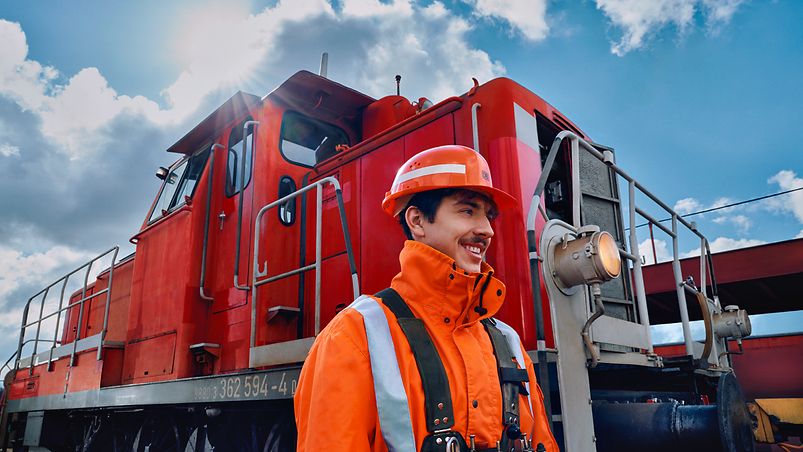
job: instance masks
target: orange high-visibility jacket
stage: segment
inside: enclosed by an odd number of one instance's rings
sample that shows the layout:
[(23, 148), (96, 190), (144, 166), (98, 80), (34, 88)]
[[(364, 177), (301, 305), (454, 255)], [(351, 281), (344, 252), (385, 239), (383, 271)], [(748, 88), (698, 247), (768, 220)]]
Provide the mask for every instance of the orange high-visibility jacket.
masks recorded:
[[(495, 447), (502, 434), (502, 398), (497, 365), (489, 335), (479, 321), (496, 313), (504, 300), (505, 286), (492, 276), (493, 268), (483, 263), (482, 273), (469, 274), (457, 267), (451, 258), (420, 242), (407, 241), (400, 255), (401, 270), (390, 285), (398, 292), (416, 316), (424, 322), (443, 363), (450, 384), (455, 420), (454, 430), (460, 432), (467, 441), (473, 433), (477, 448)], [(360, 313), (350, 307), (338, 314), (318, 336), (303, 367), (294, 399), (299, 451), (388, 451), (380, 426), (364, 319)], [(394, 315), (380, 301), (390, 332), (407, 398), (416, 447), (420, 448), (427, 434), (424, 399), (421, 378), (409, 344)], [(548, 427), (541, 391), (537, 384), (532, 363), (519, 342), (528, 373), (533, 414), (526, 396), (521, 395), (519, 404), (521, 429), (536, 444), (541, 441), (549, 452), (560, 452)], [(487, 313), (481, 317), (474, 309), (481, 300)]]

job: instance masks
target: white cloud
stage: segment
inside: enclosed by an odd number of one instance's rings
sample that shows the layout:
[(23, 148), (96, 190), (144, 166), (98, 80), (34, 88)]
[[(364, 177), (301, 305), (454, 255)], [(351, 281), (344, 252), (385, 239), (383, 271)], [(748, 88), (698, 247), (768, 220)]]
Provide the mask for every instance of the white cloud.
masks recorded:
[(8, 144), (0, 144), (0, 156), (9, 157), (13, 156), (18, 157), (20, 156), (20, 149), (16, 146)]
[(752, 226), (752, 220), (744, 215), (740, 215), (728, 216), (724, 215), (718, 217), (713, 220), (713, 222), (719, 224), (731, 223), (737, 228), (739, 232), (743, 234), (747, 233)]
[(676, 202), (673, 208), (679, 214), (683, 215), (697, 211), (703, 208), (702, 204), (696, 199), (691, 197), (681, 199)]
[(392, 2), (386, 3), (376, 0), (343, 0), (342, 15), (359, 18), (382, 17), (384, 16), (409, 17), (413, 15), (413, 4), (408, 0), (393, 0)]
[[(800, 223), (803, 223), (803, 190), (794, 192), (772, 199), (773, 203), (770, 203), (770, 208), (774, 208), (791, 213), (797, 218)], [(783, 170), (768, 179), (768, 183), (776, 183), (782, 191), (803, 187), (803, 178), (797, 176), (796, 172), (789, 170)]]
[(743, 4), (746, 0), (702, 0), (703, 5), (706, 10), (707, 21), (709, 25), (714, 26), (720, 24), (728, 23), (737, 10), (739, 6)]
[(803, 238), (803, 230), (802, 230), (794, 237), (797, 238)]
[(603, 12), (614, 26), (622, 29), (622, 37), (618, 42), (612, 43), (611, 52), (621, 57), (629, 52), (643, 47), (650, 38), (669, 26), (674, 26), (682, 34), (686, 29), (694, 24), (695, 16), (699, 10), (704, 14), (709, 28), (714, 28), (727, 23), (744, 0), (652, 0), (648, 1), (636, 0), (596, 0), (597, 8)]
[[(658, 239), (654, 240), (654, 245), (650, 238), (639, 243), (639, 255), (643, 258), (643, 262), (647, 265), (655, 264), (657, 259), (657, 263), (665, 262), (672, 259), (672, 254), (668, 248), (668, 245), (666, 241)], [(654, 252), (653, 252), (653, 244), (654, 246)]]
[(546, 20), (547, 0), (473, 0), (474, 12), (477, 16), (506, 21), (512, 29), (518, 32), (526, 39), (532, 41), (540, 41), (546, 38), (549, 32), (549, 27)]
[(53, 271), (60, 268), (73, 266), (82, 263), (90, 258), (89, 254), (63, 246), (55, 246), (44, 252), (25, 254), (0, 243), (0, 306), (7, 306), (9, 301), (7, 297), (22, 285), (41, 283), (43, 286), (49, 282), (44, 281)]
[[(754, 239), (734, 239), (726, 237), (718, 237), (714, 240), (708, 243), (712, 253), (714, 253), (743, 248), (756, 246), (766, 244), (766, 241)], [(698, 246), (697, 248), (681, 254), (681, 258), (700, 256), (700, 249)]]

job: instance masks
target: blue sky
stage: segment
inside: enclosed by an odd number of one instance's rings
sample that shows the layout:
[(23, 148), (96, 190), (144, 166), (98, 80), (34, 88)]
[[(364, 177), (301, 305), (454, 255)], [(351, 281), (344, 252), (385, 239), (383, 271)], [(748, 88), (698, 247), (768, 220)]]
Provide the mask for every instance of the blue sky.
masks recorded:
[[(0, 206), (0, 327), (9, 339), (0, 342), (0, 356), (10, 352), (24, 299), (72, 266), (115, 243), (125, 244), (138, 227), (158, 186), (152, 170), (172, 160), (163, 150), (239, 88), (262, 96), (300, 68), (316, 71), (321, 52), (330, 52), (329, 77), (377, 97), (393, 92), (395, 74), (403, 74), (402, 93), (413, 99), (424, 95), (434, 100), (465, 92), (474, 76), (484, 82), (496, 76), (509, 76), (555, 105), (596, 141), (616, 148), (618, 162), (668, 203), (683, 213), (803, 186), (803, 27), (802, 1), (699, 0), (513, 0), (393, 1), (362, 0), (232, 1), (109, 1), (3, 0), (0, 7)], [(803, 193), (799, 192), (695, 218), (717, 250), (803, 237)], [(754, 321), (758, 332), (799, 330), (803, 317), (801, 312)], [(656, 335), (665, 340), (676, 339), (676, 331), (662, 328)], [(657, 244), (659, 260), (667, 258), (665, 238)], [(697, 245), (690, 241), (681, 245), (681, 253), (691, 252)]]

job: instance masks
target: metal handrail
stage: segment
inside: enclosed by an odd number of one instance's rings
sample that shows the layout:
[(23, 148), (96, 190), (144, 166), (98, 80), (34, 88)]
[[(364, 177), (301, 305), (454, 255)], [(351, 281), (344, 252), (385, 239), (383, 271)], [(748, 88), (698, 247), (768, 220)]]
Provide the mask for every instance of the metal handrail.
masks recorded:
[[(73, 343), (73, 349), (71, 353), (70, 365), (74, 364), (77, 343), (80, 338), (84, 306), (85, 302), (101, 295), (106, 295), (103, 325), (101, 332), (101, 344), (105, 337), (108, 326), (109, 306), (113, 281), (114, 268), (116, 263), (119, 246), (115, 246), (106, 251), (66, 274), (29, 298), (24, 308), (17, 351), (13, 354), (16, 356), (14, 370), (18, 370), (24, 345), (30, 342), (34, 343), (32, 357), (37, 355), (39, 341), (53, 343), (50, 351), (51, 357), (58, 340), (61, 312), (79, 307), (78, 325)], [(92, 267), (96, 262), (111, 253), (111, 263), (109, 271), (109, 279), (107, 288), (87, 296), (88, 282)], [(69, 278), (85, 268), (84, 283), (81, 290), (81, 299), (64, 307), (64, 295)], [(57, 310), (44, 315), (44, 306), (49, 290), (61, 283), (59, 306)], [(52, 340), (42, 339), (40, 337), (42, 322), (54, 316), (58, 316)], [(28, 319), (31, 303), (41, 295), (41, 299), (38, 319), (29, 323)], [(36, 325), (36, 333), (34, 339), (25, 340), (26, 329)], [(102, 345), (97, 351), (97, 360), (102, 359)], [(33, 360), (30, 369), (30, 374), (33, 374)]]
[(215, 143), (210, 146), (209, 169), (207, 180), (206, 215), (204, 221), (204, 232), (199, 288), (199, 294), (200, 298), (206, 301), (214, 301), (213, 297), (209, 296), (205, 292), (206, 266), (209, 235), (209, 226), (212, 207), (212, 196), (215, 155), (215, 149), (220, 148), (225, 149), (225, 146)]
[[(9, 357), (5, 363), (0, 368), (1, 369), (8, 367), (11, 370), (15, 370), (9, 365), (11, 361), (11, 360), (15, 358), (17, 356), (17, 352), (15, 350)], [(39, 339), (39, 341), (44, 342), (52, 342), (54, 345), (55, 348), (55, 344), (60, 344), (60, 341), (54, 341), (46, 339)], [(25, 341), (24, 340), (23, 346), (26, 344), (34, 341), (34, 339), (29, 339)]]
[(251, 163), (249, 171), (253, 172), (253, 165), (256, 148), (256, 133), (259, 125), (259, 121), (250, 120), (245, 122), (243, 125), (241, 164), (239, 191), (239, 196), (236, 239), (234, 269), (233, 284), (234, 288), (246, 291), (250, 290), (250, 286), (243, 286), (239, 284), (239, 267), (243, 210), (245, 182), (246, 144), (247, 131), (250, 126), (255, 126), (252, 135), (252, 143), (250, 159)]
[[(542, 194), (559, 149), (564, 140), (570, 140), (571, 152), (572, 213), (574, 227), (580, 227), (580, 208), (581, 202), (579, 164), (579, 154), (581, 148), (605, 164), (628, 182), (629, 210), (629, 237), (630, 253), (620, 249), (620, 254), (632, 261), (640, 323), (645, 327), (649, 353), (653, 350), (640, 255), (635, 230), (636, 213), (643, 217), (651, 224), (656, 224), (672, 238), (673, 257), (672, 264), (686, 350), (687, 354), (692, 355), (692, 338), (680, 266), (678, 246), (678, 222), (701, 239), (701, 250), (700, 254), (702, 289), (705, 294), (706, 269), (711, 266), (710, 246), (705, 236), (697, 230), (696, 226), (683, 219), (679, 214), (615, 164), (612, 152), (607, 150), (602, 152), (573, 132), (565, 130), (557, 134), (551, 146), (533, 195), (527, 218), (527, 232), (530, 257), (531, 277), (537, 282), (538, 257), (535, 245), (535, 222)], [(635, 189), (637, 189), (671, 215), (672, 223), (671, 230), (665, 227), (641, 209), (636, 207)], [(533, 295), (536, 306), (540, 306), (540, 288), (533, 287)], [(713, 268), (709, 268), (712, 278), (712, 289), (716, 291), (713, 275)]]
[[(315, 336), (320, 332), (320, 298), (322, 250), (322, 202), (323, 186), (328, 183), (334, 186), (345, 244), (352, 278), (352, 287), (355, 300), (360, 295), (359, 281), (346, 218), (341, 186), (337, 179), (331, 176), (324, 178), (270, 203), (261, 208), (257, 214), (255, 222), (252, 279), (252, 306), (250, 347), (255, 347), (256, 339), (256, 298), (255, 289), (261, 285), (308, 271), (315, 270)], [(267, 276), (267, 260), (263, 266), (264, 270), (259, 270), (259, 234), (263, 214), (273, 208), (281, 205), (313, 189), (316, 189), (317, 197), (316, 204), (315, 263), (263, 279), (258, 279)]]

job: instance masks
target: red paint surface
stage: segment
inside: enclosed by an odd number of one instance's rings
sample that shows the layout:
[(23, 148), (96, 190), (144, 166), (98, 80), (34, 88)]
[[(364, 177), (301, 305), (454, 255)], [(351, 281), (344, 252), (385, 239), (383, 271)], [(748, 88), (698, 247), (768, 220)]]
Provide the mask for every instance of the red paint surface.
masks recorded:
[[(733, 355), (733, 367), (747, 399), (768, 398), (798, 398), (803, 397), (803, 334), (769, 337), (747, 338), (743, 340), (744, 355)], [(685, 355), (685, 346), (681, 345), (658, 346), (654, 349), (659, 355), (668, 357)], [(738, 347), (734, 341), (729, 341), (729, 350), (736, 351)]]

